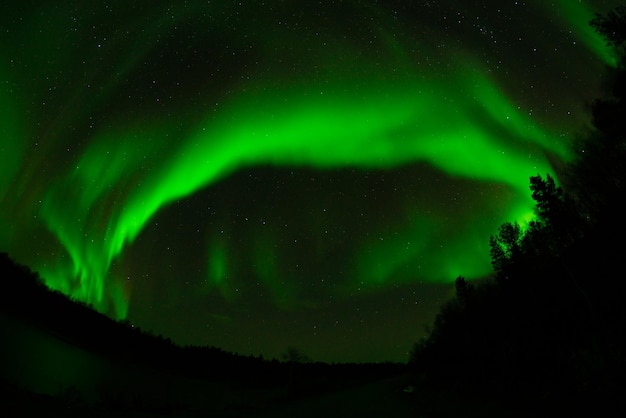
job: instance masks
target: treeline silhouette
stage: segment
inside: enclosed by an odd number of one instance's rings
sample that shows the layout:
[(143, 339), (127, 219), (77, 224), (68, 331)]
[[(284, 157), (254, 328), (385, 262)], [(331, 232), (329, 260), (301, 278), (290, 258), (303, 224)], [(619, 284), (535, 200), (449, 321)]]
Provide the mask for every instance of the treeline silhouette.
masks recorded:
[(71, 300), (66, 296), (45, 286), (38, 275), (25, 266), (16, 263), (5, 253), (0, 253), (0, 276), (2, 280), (2, 291), (0, 295), (0, 312), (47, 333), (60, 340), (91, 353), (179, 376), (188, 378), (243, 385), (251, 388), (272, 386), (285, 387), (289, 396), (331, 390), (398, 374), (404, 371), (405, 365), (395, 363), (349, 364), (332, 364), (309, 361), (307, 357), (293, 348), (289, 348), (288, 355), (281, 361), (274, 359), (265, 359), (261, 356), (246, 356), (209, 346), (180, 346), (160, 335), (156, 336), (126, 322), (118, 322), (94, 310), (85, 304)]
[(626, 7), (619, 7), (606, 15), (597, 15), (591, 22), (592, 27), (605, 38), (619, 56), (619, 67), (610, 71), (612, 89), (608, 97), (596, 100), (591, 106), (593, 127), (572, 146), (574, 160), (565, 167), (559, 177), (561, 187), (550, 175), (530, 177), (530, 190), (535, 203), (536, 219), (525, 226), (506, 222), (490, 240), (494, 279), (473, 284), (460, 277), (456, 279), (456, 298), (443, 307), (429, 331), (428, 337), (415, 344), (409, 362), (418, 380), (439, 388), (520, 399), (530, 403), (541, 400), (567, 399), (568, 404), (588, 402), (599, 407), (619, 407), (619, 401), (626, 393), (626, 280), (624, 272), (626, 225), (624, 206), (626, 180)]

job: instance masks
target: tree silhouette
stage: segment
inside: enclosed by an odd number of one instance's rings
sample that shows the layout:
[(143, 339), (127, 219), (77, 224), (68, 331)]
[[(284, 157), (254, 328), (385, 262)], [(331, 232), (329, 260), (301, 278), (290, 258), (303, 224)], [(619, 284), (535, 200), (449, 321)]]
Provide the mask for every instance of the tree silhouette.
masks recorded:
[(515, 222), (513, 223), (506, 223), (500, 226), (497, 234), (490, 237), (490, 252), (492, 265), (495, 272), (497, 280), (501, 282), (505, 282), (511, 279), (511, 275), (514, 275), (512, 268), (520, 256), (521, 252), (522, 231), (520, 225)]
[(573, 150), (575, 159), (566, 172), (566, 181), (579, 206), (579, 210), (591, 221), (593, 229), (600, 231), (604, 234), (609, 230), (620, 236), (626, 232), (626, 222), (622, 214), (621, 200), (626, 190), (626, 171), (624, 164), (626, 157), (626, 131), (624, 127), (624, 115), (626, 115), (626, 6), (620, 6), (605, 15), (597, 14), (590, 24), (599, 33), (604, 37), (608, 45), (613, 47), (619, 59), (617, 68), (608, 72), (612, 86), (609, 96), (593, 101), (591, 108), (593, 129), (576, 144)]
[(456, 298), (444, 305), (435, 320), (428, 336), (414, 346), (410, 362), (431, 384), (464, 388), (488, 388), (491, 392), (516, 391), (521, 394), (540, 392), (547, 396), (559, 395), (568, 400), (574, 392), (581, 399), (594, 399), (595, 404), (614, 405), (626, 389), (622, 377), (626, 372), (626, 283), (619, 274), (623, 269), (626, 229), (623, 200), (626, 190), (626, 67), (626, 5), (604, 16), (597, 15), (591, 24), (620, 55), (619, 67), (611, 72), (613, 88), (610, 96), (594, 102), (591, 108), (593, 128), (572, 146), (574, 158), (559, 175), (561, 187), (551, 175), (530, 177), (530, 193), (535, 202), (535, 220), (524, 226), (511, 222), (503, 224), (489, 241), (495, 280), (473, 288), (461, 275), (455, 282)]
[(624, 57), (626, 57), (626, 25), (624, 24), (626, 21), (626, 6), (618, 6), (613, 10), (608, 12), (606, 15), (598, 14), (591, 20), (590, 24), (599, 34), (603, 36), (609, 46), (613, 47), (622, 64), (624, 63)]
[(295, 347), (291, 346), (286, 350), (287, 351), (280, 356), (285, 362), (290, 363), (298, 363), (298, 364), (311, 362), (311, 360), (308, 356)]
[(464, 307), (467, 305), (468, 301), (471, 297), (474, 290), (474, 286), (466, 281), (464, 277), (458, 276), (455, 281), (456, 297), (459, 303)]

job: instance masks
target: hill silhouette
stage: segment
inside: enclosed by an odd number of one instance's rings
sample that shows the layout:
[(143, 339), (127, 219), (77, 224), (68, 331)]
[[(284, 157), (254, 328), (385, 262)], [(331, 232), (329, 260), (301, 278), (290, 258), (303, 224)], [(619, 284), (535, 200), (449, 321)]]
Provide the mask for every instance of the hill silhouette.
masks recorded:
[(0, 253), (0, 274), (4, 282), (3, 291), (0, 295), (0, 328), (5, 337), (2, 349), (3, 380), (6, 392), (15, 392), (24, 396), (49, 396), (49, 402), (67, 401), (125, 409), (131, 407), (141, 410), (167, 410), (201, 405), (207, 409), (207, 398), (212, 400), (211, 410), (237, 406), (269, 404), (344, 388), (401, 374), (404, 370), (404, 365), (391, 363), (371, 364), (331, 364), (310, 362), (294, 348), (291, 355), (282, 361), (227, 352), (216, 347), (190, 346), (180, 347), (164, 336), (155, 336), (125, 322), (118, 322), (45, 286), (37, 274), (16, 263), (5, 253)]

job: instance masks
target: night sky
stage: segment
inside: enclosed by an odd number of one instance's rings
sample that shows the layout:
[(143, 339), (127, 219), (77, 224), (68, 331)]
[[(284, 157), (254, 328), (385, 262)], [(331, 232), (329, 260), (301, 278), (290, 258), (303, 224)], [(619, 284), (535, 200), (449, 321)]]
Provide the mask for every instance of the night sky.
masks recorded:
[(47, 284), (110, 315), (183, 344), (210, 345), (241, 353), (277, 357), (291, 345), (318, 361), (405, 361), (413, 343), (423, 336), (442, 303), (452, 297), (454, 278), (480, 279), (491, 273), (488, 238), (505, 221), (526, 222), (533, 216), (528, 177), (557, 171), (571, 157), (570, 142), (589, 125), (588, 102), (602, 94), (602, 76), (615, 59), (588, 24), (594, 13), (610, 11), (619, 1), (538, 0), (312, 1), (221, 2), (217, 1), (4, 1), (0, 9), (0, 249), (40, 273)]

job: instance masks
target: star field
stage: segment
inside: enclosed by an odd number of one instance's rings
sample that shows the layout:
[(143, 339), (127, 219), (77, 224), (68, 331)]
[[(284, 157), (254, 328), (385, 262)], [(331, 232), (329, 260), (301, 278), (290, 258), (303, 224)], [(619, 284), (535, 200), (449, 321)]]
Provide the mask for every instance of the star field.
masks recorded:
[(488, 239), (504, 221), (526, 222), (533, 217), (527, 178), (556, 172), (569, 157), (569, 142), (590, 124), (586, 104), (602, 93), (602, 73), (616, 62), (600, 37), (587, 24), (595, 12), (603, 13), (619, 3), (610, 1), (388, 1), (254, 2), (217, 3), (205, 1), (109, 2), (10, 2), (3, 14), (0, 60), (1, 151), (0, 178), (0, 248), (40, 273), (46, 284), (111, 315), (184, 344), (207, 344), (242, 353), (277, 357), (291, 345), (320, 361), (401, 361), (452, 291), (454, 278), (481, 279), (491, 274)]

